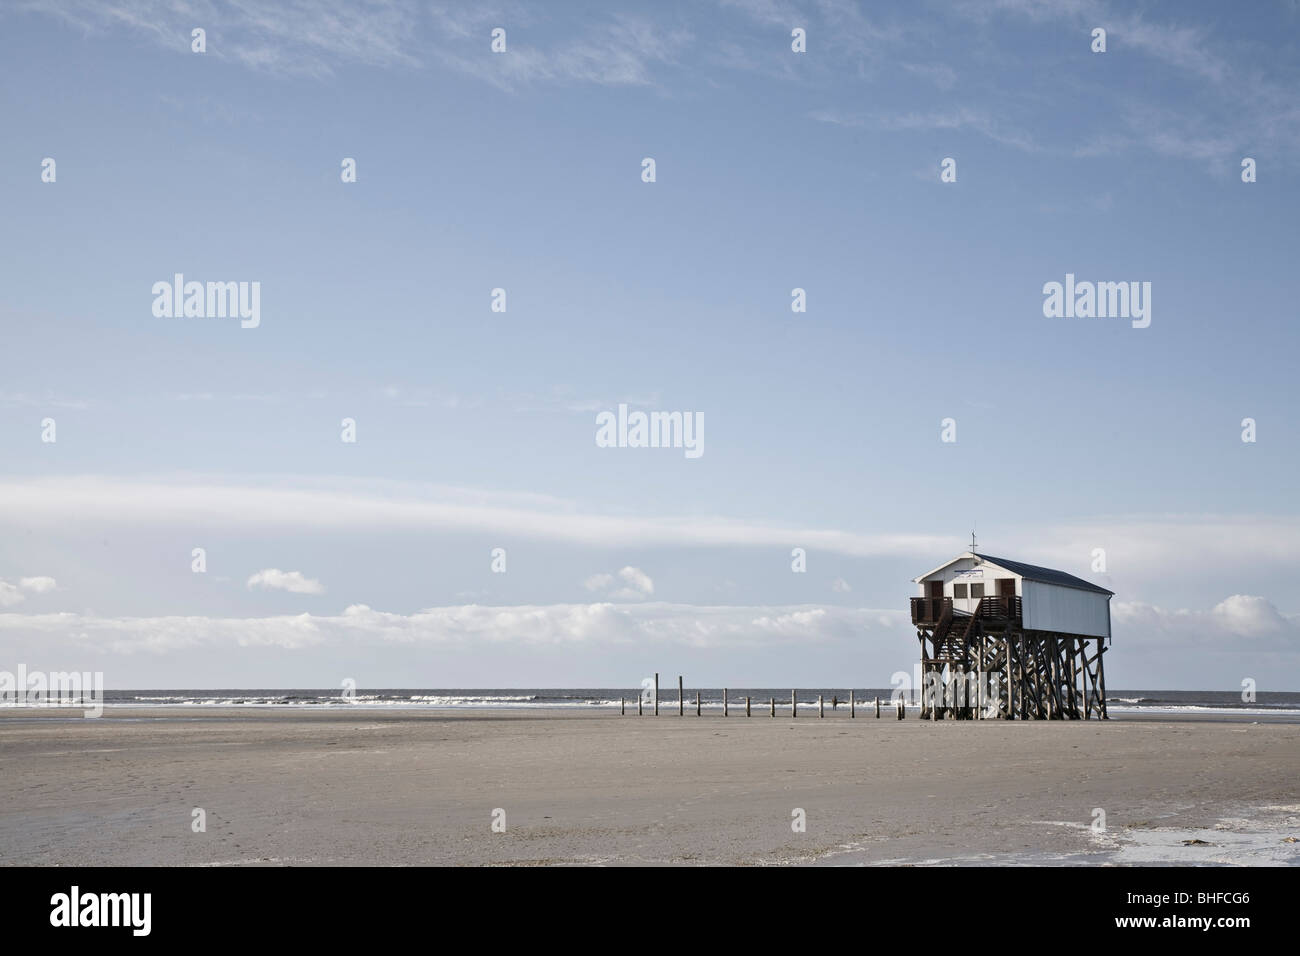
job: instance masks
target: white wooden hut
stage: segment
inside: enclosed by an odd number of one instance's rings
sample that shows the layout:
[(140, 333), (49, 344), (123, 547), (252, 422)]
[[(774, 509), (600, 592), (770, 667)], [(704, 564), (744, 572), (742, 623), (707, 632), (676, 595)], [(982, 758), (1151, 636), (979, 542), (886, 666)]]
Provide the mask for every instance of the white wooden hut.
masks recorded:
[[(912, 599), (912, 616), (921, 644), (923, 673), (947, 675), (972, 669), (998, 677), (997, 717), (1106, 717), (1102, 654), (1111, 640), (1110, 602), (1113, 592), (1069, 573), (1023, 562), (967, 551), (915, 579), (920, 594)], [(923, 716), (986, 716), (986, 708), (923, 701)]]

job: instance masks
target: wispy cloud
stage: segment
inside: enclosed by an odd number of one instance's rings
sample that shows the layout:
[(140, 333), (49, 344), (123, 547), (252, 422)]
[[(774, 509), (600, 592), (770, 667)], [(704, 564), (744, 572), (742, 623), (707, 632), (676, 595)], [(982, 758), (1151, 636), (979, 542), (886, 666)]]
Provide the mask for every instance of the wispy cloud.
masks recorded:
[[(401, 482), (268, 476), (255, 482), (188, 476), (132, 479), (84, 476), (72, 478), (0, 479), (0, 521), (34, 527), (81, 529), (88, 525), (125, 524), (135, 527), (188, 525), (197, 528), (307, 530), (385, 534), (420, 528), (483, 532), (597, 547), (622, 547), (631, 540), (645, 547), (734, 547), (788, 549), (795, 546), (853, 557), (901, 557), (926, 563), (960, 549), (951, 535), (921, 531), (861, 530), (788, 524), (726, 517), (606, 513), (578, 501), (537, 494), (477, 490)], [(1216, 560), (1239, 567), (1300, 568), (1300, 517), (1289, 515), (1119, 515), (1001, 530), (999, 552), (1086, 575), (1093, 548), (1105, 547), (1111, 562), (1154, 576), (1184, 563), (1187, 554), (1202, 551), (1205, 540), (1215, 540)]]
[(1183, 86), (1183, 96), (1197, 101), (1196, 111), (1166, 108), (1155, 93), (1126, 85), (1113, 89), (1103, 79), (1092, 87), (1094, 97), (1115, 103), (1127, 128), (1123, 135), (1103, 129), (1075, 154), (1096, 155), (1140, 150), (1198, 161), (1220, 170), (1243, 149), (1274, 147), (1290, 162), (1300, 143), (1300, 110), (1296, 105), (1297, 86), (1295, 64), (1232, 44), (1222, 29), (1178, 21), (1180, 7), (1172, 7), (1167, 18), (1157, 21), (1146, 12), (1092, 0), (996, 0), (992, 3), (962, 3), (953, 9), (960, 16), (985, 25), (1000, 18), (1077, 31), (1081, 45), (1097, 26), (1107, 31), (1107, 57), (1143, 56), (1173, 70), (1150, 74), (1164, 86)]
[(988, 113), (968, 107), (956, 107), (926, 112), (875, 113), (847, 112), (831, 108), (816, 110), (808, 115), (815, 121), (848, 127), (862, 127), (884, 131), (926, 132), (937, 131), (971, 131), (1004, 145), (1028, 152), (1038, 152), (1041, 148), (1029, 134), (996, 120)]
[(296, 528), (385, 532), (421, 527), (480, 531), (601, 546), (636, 540), (647, 546), (761, 546), (787, 549), (795, 545), (854, 555), (946, 553), (951, 547), (947, 538), (918, 534), (861, 533), (841, 530), (791, 527), (719, 517), (639, 516), (601, 514), (575, 503), (541, 496), (466, 492), (462, 490), (378, 482), (365, 484), (304, 478), (246, 484), (188, 479), (135, 481), (95, 477), (0, 482), (0, 520), (65, 524), (72, 522), (126, 522), (145, 525), (184, 522), (200, 526)]
[(416, 27), (420, 20), (420, 6), (413, 0), (360, 0), (342, 5), (321, 0), (289, 0), (267, 4), (244, 0), (191, 0), (181, 3), (164, 0), (22, 0), (11, 9), (52, 15), (87, 33), (128, 30), (174, 52), (190, 54), (191, 30), (197, 27), (207, 31), (207, 56), (234, 61), (257, 71), (326, 76), (345, 63), (357, 63), (385, 67), (413, 67), (421, 64)]
[(47, 393), (39, 395), (27, 393), (0, 392), (0, 406), (44, 408), (65, 408), (77, 410), (84, 410), (90, 408), (92, 403), (88, 400), (57, 395)]
[[(513, 38), (507, 29), (507, 51), (497, 54), (490, 52), (486, 20), (472, 48), (465, 44), (438, 50), (441, 61), (446, 65), (508, 90), (543, 84), (586, 83), (617, 86), (647, 86), (655, 82), (655, 69), (676, 65), (695, 39), (687, 28), (621, 12), (593, 23), (575, 22), (573, 31), (554, 31), (560, 39), (543, 46), (518, 29)], [(467, 36), (460, 20), (444, 18), (437, 20), (449, 36)]]

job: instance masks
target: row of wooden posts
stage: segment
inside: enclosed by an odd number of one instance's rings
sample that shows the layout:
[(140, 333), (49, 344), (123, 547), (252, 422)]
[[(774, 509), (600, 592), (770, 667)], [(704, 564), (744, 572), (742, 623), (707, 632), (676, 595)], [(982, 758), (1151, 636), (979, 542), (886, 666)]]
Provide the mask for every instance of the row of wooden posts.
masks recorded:
[[(654, 716), (659, 716), (659, 676), (657, 672), (654, 677), (653, 712)], [(685, 712), (685, 701), (683, 685), (683, 679), (679, 674), (678, 715), (683, 716)], [(850, 717), (856, 718), (856, 704), (855, 691), (849, 690), (849, 703)], [(792, 690), (791, 695), (792, 718), (798, 718), (798, 704), (796, 691)], [(729, 716), (729, 697), (727, 688), (723, 688), (723, 717)], [(896, 707), (897, 719), (902, 720), (905, 716), (905, 707), (903, 699), (898, 699)], [(644, 715), (644, 695), (637, 695), (637, 716)], [(700, 694), (697, 690), (695, 698), (695, 716), (701, 716), (701, 701)], [(745, 713), (748, 718), (752, 715), (752, 698), (745, 696)], [(874, 700), (874, 710), (876, 719), (881, 717), (881, 700), (877, 696)], [(824, 695), (818, 695), (818, 716), (824, 718)], [(776, 698), (769, 698), (770, 717), (776, 717)], [(626, 699), (622, 698), (620, 702), (622, 715), (626, 715)]]

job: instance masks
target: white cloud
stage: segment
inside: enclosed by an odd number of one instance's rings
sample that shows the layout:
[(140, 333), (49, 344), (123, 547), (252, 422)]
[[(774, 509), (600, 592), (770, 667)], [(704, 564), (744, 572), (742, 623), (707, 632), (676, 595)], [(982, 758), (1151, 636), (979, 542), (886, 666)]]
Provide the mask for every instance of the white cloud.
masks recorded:
[(585, 513), (577, 503), (538, 495), (483, 493), (461, 489), (383, 482), (322, 481), (308, 478), (263, 481), (255, 485), (189, 478), (128, 480), (87, 477), (0, 481), (0, 521), (68, 525), (99, 521), (138, 525), (184, 524), (221, 528), (363, 530), (368, 533), (426, 528), (479, 531), (605, 547), (636, 540), (650, 546), (744, 546), (790, 548), (793, 540), (806, 547), (853, 555), (930, 555), (952, 551), (952, 537), (920, 534), (865, 533), (779, 526), (717, 517), (634, 516)]
[(0, 607), (9, 607), (22, 603), (26, 598), (27, 594), (43, 594), (52, 591), (58, 586), (54, 578), (46, 576), (21, 577), (17, 585), (0, 580)]
[[(654, 583), (648, 574), (636, 567), (626, 566), (615, 575), (606, 573), (592, 575), (584, 581), (584, 587), (592, 591), (608, 591), (607, 597), (612, 600), (631, 601), (642, 601), (654, 593)], [(609, 590), (620, 580), (624, 586), (614, 590)]]
[[(479, 532), (605, 548), (624, 546), (631, 539), (647, 547), (789, 549), (794, 545), (846, 556), (905, 558), (918, 574), (965, 547), (954, 535), (907, 531), (820, 528), (710, 516), (604, 515), (573, 501), (529, 493), (500, 493), (406, 483), (299, 477), (263, 480), (256, 484), (194, 477), (131, 480), (89, 477), (0, 480), (0, 524), (81, 532), (94, 525), (165, 526), (178, 525), (222, 530), (308, 530), (330, 532), (362, 531), (369, 535), (424, 529)], [(1001, 530), (988, 552), (1061, 569), (1088, 578), (1093, 548), (1104, 547), (1111, 567), (1156, 580), (1214, 540), (1218, 565), (1274, 573), (1300, 567), (1300, 515), (1189, 515), (1114, 516)]]
[(848, 582), (841, 578), (835, 578), (831, 585), (832, 590), (838, 593), (850, 593), (852, 589)]
[(260, 570), (248, 578), (247, 585), (250, 590), (255, 588), (287, 591), (292, 593), (316, 595), (324, 594), (325, 589), (318, 580), (307, 578), (300, 572), (296, 571), (287, 572), (272, 568)]
[(1177, 645), (1187, 648), (1198, 647), (1229, 652), (1256, 650), (1300, 651), (1300, 615), (1284, 615), (1267, 598), (1251, 595), (1232, 595), (1208, 610), (1168, 609), (1145, 603), (1116, 601), (1112, 603), (1112, 624), (1116, 643), (1122, 645), (1130, 641), (1135, 645)]
[(136, 617), (101, 617), (79, 614), (0, 614), (0, 633), (40, 637), (77, 648), (94, 648), (120, 653), (148, 652), (163, 653), (201, 647), (273, 647), (299, 649), (322, 646), (445, 645), (600, 646), (660, 644), (712, 648), (800, 645), (830, 641), (860, 642), (864, 637), (907, 633), (905, 612), (813, 606), (701, 606), (654, 603), (619, 604), (601, 602), (588, 604), (497, 606), (464, 605), (424, 609), (408, 615), (379, 611), (365, 605), (353, 605), (334, 616), (304, 614), (258, 618), (221, 618), (194, 616)]
[(619, 571), (619, 576), (631, 589), (639, 594), (647, 596), (654, 593), (654, 585), (652, 579), (639, 568), (628, 566)]

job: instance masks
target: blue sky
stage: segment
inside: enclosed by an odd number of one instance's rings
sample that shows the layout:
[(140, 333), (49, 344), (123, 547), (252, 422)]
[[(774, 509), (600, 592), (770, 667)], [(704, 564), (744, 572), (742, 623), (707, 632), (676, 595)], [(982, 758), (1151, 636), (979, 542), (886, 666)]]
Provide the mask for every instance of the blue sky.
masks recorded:
[[(963, 550), (975, 525), (984, 551), (1080, 573), (1116, 591), (1111, 686), (1300, 688), (1300, 520), (1295, 507), (1295, 232), (1300, 124), (1297, 4), (909, 3), (452, 4), (178, 3), (11, 3), (0, 18), (3, 204), (0, 385), (0, 652), (32, 667), (103, 670), (109, 686), (367, 686), (636, 685), (648, 671), (685, 672), (705, 684), (885, 684), (917, 651), (904, 615), (912, 577)], [(153, 317), (151, 286), (179, 272), (194, 280), (261, 282), (261, 321)], [(702, 413), (705, 451), (595, 447), (595, 415), (618, 406)], [(1151, 282), (1153, 321), (1043, 317), (1043, 283), (1079, 280)], [(791, 548), (808, 550), (808, 572), (791, 573)], [(340, 182), (342, 158), (356, 158), (358, 182)], [(492, 28), (507, 30), (507, 52), (490, 52)], [(957, 160), (957, 182), (939, 182), (944, 157)], [(1258, 182), (1241, 182), (1242, 157), (1257, 161)], [(190, 52), (192, 28), (206, 29), (207, 52)], [(192, 573), (192, 548), (207, 550), (207, 573)], [(791, 51), (792, 28), (807, 30), (807, 53)], [(490, 570), (494, 547), (507, 549), (507, 573)], [(357, 442), (340, 441), (341, 419), (357, 421)], [(806, 289), (808, 312), (790, 311), (794, 287)], [(1107, 29), (1107, 52), (1091, 52), (1093, 28)], [(492, 289), (507, 290), (507, 312), (490, 311)], [(956, 419), (957, 442), (940, 441), (942, 419)], [(1107, 573), (1091, 572), (1093, 548), (1106, 549)], [(656, 182), (641, 181), (642, 158), (656, 159)], [(1257, 442), (1240, 440), (1245, 417), (1257, 421)], [(56, 182), (41, 182), (43, 158), (56, 160)], [(56, 420), (57, 442), (41, 441), (44, 418)]]

